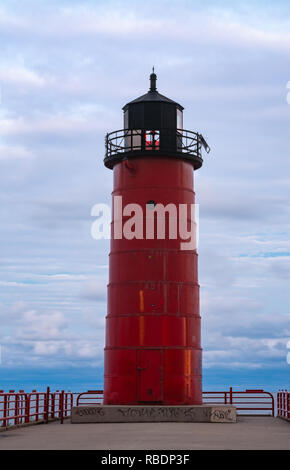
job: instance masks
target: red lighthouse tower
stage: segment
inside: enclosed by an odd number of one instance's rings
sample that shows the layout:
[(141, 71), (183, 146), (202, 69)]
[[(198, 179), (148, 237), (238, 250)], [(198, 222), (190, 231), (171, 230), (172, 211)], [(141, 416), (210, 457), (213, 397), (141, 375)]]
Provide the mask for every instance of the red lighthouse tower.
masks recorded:
[[(104, 164), (114, 172), (112, 235), (109, 266), (108, 309), (106, 320), (106, 335), (104, 381), (104, 404), (119, 405), (153, 404), (170, 405), (202, 404), (202, 353), (200, 341), (200, 329), (198, 263), (196, 247), (191, 245), (185, 246), (186, 240), (180, 228), (192, 226), (191, 211), (186, 209), (195, 204), (194, 181), (194, 171), (202, 166), (201, 147), (210, 150), (200, 133), (183, 130), (183, 106), (158, 93), (156, 89), (156, 77), (154, 70), (150, 77), (150, 91), (124, 106), (124, 129), (107, 134)], [(143, 234), (136, 232), (135, 236), (125, 237), (123, 228), (133, 215)], [(154, 236), (147, 231), (149, 218), (154, 227)], [(136, 204), (142, 209), (142, 215), (133, 212)]]

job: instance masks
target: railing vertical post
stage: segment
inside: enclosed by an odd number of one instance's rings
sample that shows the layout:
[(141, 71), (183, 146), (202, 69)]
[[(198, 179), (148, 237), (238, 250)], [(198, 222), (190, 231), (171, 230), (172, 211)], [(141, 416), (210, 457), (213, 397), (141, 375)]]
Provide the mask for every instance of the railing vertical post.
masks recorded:
[(30, 417), (30, 395), (26, 394), (24, 395), (25, 397), (25, 417), (24, 421), (25, 423), (29, 423)]
[(35, 404), (35, 410), (36, 416), (35, 418), (37, 422), (39, 419), (39, 393), (36, 393)]
[(60, 423), (63, 424), (64, 410), (64, 390), (62, 390), (60, 394), (60, 400), (59, 407), (60, 419)]
[(14, 425), (18, 425), (19, 406), (19, 397), (18, 393), (15, 393), (14, 398), (15, 402), (14, 400), (15, 405), (14, 406), (14, 412), (15, 416), (14, 421)]
[(68, 407), (68, 393), (65, 393), (65, 400), (64, 409), (65, 417), (67, 417)]
[(47, 389), (45, 396), (44, 405), (44, 419), (46, 423), (48, 423), (49, 415), (49, 403), (50, 393), (50, 389), (48, 386)]
[(24, 400), (25, 398), (23, 394), (23, 391), (20, 390), (19, 393), (21, 393), (21, 395), (19, 395), (19, 415), (20, 415), (19, 419), (19, 423), (22, 424), (23, 422), (23, 414), (25, 414), (25, 402)]
[(276, 416), (275, 415), (275, 404), (274, 397), (271, 393), (272, 397), (271, 395), (272, 409), (272, 417)]
[(7, 398), (7, 423), (9, 426), (9, 417), (11, 414), (11, 391), (9, 391), (9, 394), (7, 396), (8, 400)]
[(230, 404), (232, 405), (233, 404), (233, 400), (232, 387), (230, 387)]
[(51, 418), (53, 419), (55, 416), (55, 399), (56, 393), (53, 393), (51, 397)]

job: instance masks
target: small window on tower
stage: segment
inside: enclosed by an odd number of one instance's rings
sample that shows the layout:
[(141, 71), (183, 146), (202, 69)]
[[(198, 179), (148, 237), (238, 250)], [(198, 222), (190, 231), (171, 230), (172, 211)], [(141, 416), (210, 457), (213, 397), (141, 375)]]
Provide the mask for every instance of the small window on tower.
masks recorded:
[(155, 206), (156, 206), (156, 202), (153, 200), (149, 200), (146, 204), (146, 208), (148, 208), (148, 210), (154, 210)]

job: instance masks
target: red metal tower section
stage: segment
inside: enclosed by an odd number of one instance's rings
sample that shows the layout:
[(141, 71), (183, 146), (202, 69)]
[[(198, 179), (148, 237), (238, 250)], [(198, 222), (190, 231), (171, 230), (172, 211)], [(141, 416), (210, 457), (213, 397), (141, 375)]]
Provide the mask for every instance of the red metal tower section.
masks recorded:
[[(181, 215), (178, 210), (180, 203), (189, 207), (195, 203), (194, 182), (194, 170), (202, 166), (201, 149), (202, 145), (209, 150), (202, 136), (182, 129), (182, 107), (156, 92), (156, 76), (153, 72), (151, 76), (151, 87), (148, 93), (124, 107), (124, 130), (106, 135), (107, 149), (104, 165), (113, 169), (114, 175), (112, 232), (109, 268), (108, 309), (106, 320), (106, 334), (104, 384), (104, 404), (146, 404), (181, 405), (202, 403), (202, 354), (200, 338), (199, 288), (198, 279), (198, 257), (196, 249), (181, 249), (182, 240), (178, 229)], [(158, 215), (155, 215), (155, 229), (154, 238), (146, 238), (146, 225), (150, 209), (154, 215), (159, 204), (174, 204), (177, 209), (177, 237), (169, 236), (169, 225), (176, 218), (165, 210), (165, 238), (157, 238)], [(143, 238), (116, 238), (116, 234), (133, 215), (140, 219), (127, 205), (136, 203), (142, 208)], [(115, 211), (121, 200), (123, 211), (126, 206), (125, 214)], [(185, 223), (187, 227), (192, 223), (188, 219)], [(190, 219), (190, 209), (185, 217)]]

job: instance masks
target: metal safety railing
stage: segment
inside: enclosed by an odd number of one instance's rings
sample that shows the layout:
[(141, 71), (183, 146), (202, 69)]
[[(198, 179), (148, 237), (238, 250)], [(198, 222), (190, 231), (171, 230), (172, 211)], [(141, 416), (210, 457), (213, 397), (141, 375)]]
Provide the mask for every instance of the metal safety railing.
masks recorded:
[[(229, 404), (236, 407), (238, 414), (244, 414), (247, 412), (253, 415), (262, 414), (270, 414), (271, 416), (275, 416), (275, 402), (274, 397), (270, 392), (266, 392), (263, 390), (258, 389), (256, 390), (250, 389), (243, 391), (233, 391), (232, 387), (227, 391), (203, 391), (203, 403), (208, 404)], [(103, 391), (99, 390), (97, 391), (90, 391), (81, 393), (77, 398), (77, 405), (81, 406), (90, 405), (102, 404)]]
[[(101, 405), (103, 402), (103, 390), (90, 390), (86, 392), (78, 393), (74, 393), (70, 391), (59, 391), (51, 392), (49, 386), (45, 392), (38, 392), (35, 390), (29, 393), (25, 393), (22, 389), (18, 392), (11, 390), (7, 393), (0, 389), (0, 428), (7, 428), (10, 426), (41, 422), (47, 423), (52, 420), (59, 420), (62, 424), (65, 418), (70, 416), (72, 406)], [(248, 389), (244, 391), (235, 391), (231, 388), (226, 391), (203, 391), (203, 403), (208, 404), (229, 404), (236, 407), (238, 414), (249, 414), (254, 415), (269, 414), (275, 417), (275, 400), (273, 395), (269, 392), (259, 389)], [(290, 419), (290, 392), (284, 390), (277, 392), (277, 416)]]
[(77, 397), (76, 400), (76, 406), (88, 405), (93, 403), (94, 405), (99, 404), (101, 405), (103, 402), (103, 390), (88, 390), (90, 391), (80, 393)]
[(107, 134), (105, 140), (106, 151), (105, 160), (108, 160), (116, 155), (126, 153), (145, 151), (166, 152), (171, 152), (173, 151), (201, 158), (201, 151), (203, 147), (208, 154), (210, 148), (202, 135), (193, 131), (182, 129), (173, 129), (161, 128), (156, 130), (138, 129), (121, 129)]
[(7, 393), (0, 389), (0, 427), (6, 428), (12, 425), (19, 425), (34, 422), (43, 422), (47, 423), (51, 420), (58, 419), (62, 424), (64, 419), (70, 415), (71, 407), (75, 404), (77, 394), (73, 394), (72, 392), (60, 391), (51, 392), (49, 386), (45, 392), (38, 392), (34, 390), (30, 393), (25, 393), (22, 389), (18, 392), (11, 390)]
[(244, 391), (233, 391), (232, 387), (227, 391), (215, 391), (203, 392), (203, 403), (213, 404), (229, 404), (236, 407), (238, 414), (247, 414), (256, 415), (267, 414), (275, 417), (275, 402), (273, 394), (272, 394), (261, 389), (248, 389)]
[(282, 418), (289, 419), (290, 421), (290, 392), (286, 390), (282, 390), (277, 392), (277, 416)]

